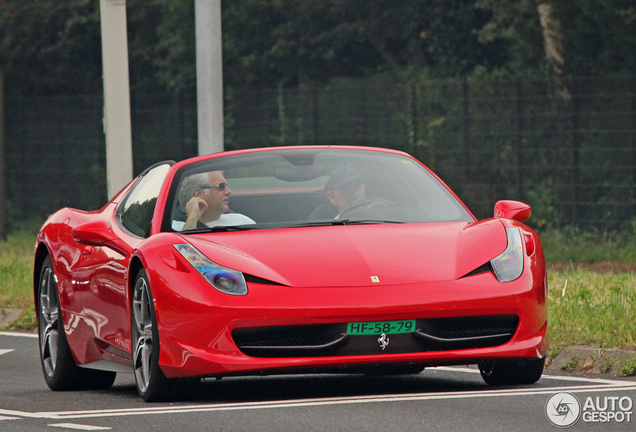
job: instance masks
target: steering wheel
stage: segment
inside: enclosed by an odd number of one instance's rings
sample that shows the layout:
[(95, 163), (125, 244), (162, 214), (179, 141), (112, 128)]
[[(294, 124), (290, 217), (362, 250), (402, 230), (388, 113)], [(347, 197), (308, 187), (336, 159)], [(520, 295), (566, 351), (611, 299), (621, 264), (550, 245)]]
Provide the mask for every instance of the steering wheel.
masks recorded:
[(340, 219), (343, 219), (346, 213), (359, 209), (363, 207), (368, 208), (374, 204), (380, 204), (383, 206), (395, 206), (391, 201), (381, 198), (373, 198), (368, 198), (357, 201), (349, 205), (340, 215)]

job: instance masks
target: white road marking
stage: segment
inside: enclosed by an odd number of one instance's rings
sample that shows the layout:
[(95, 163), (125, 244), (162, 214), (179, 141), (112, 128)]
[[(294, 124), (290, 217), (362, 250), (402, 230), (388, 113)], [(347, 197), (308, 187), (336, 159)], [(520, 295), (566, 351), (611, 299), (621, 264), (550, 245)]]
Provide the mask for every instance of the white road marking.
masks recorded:
[(0, 349), (0, 355), (1, 355), (14, 351), (14, 349)]
[[(574, 377), (550, 375), (542, 374), (541, 380), (545, 379), (552, 380), (567, 381), (582, 382), (586, 382), (602, 384), (615, 385), (619, 386), (621, 385), (625, 385), (629, 386), (634, 384), (631, 382), (597, 378), (578, 377)], [(459, 372), (479, 374), (480, 373), (478, 369), (470, 369), (466, 367), (437, 367), (428, 369), (426, 369), (431, 371), (436, 370)]]
[(0, 336), (22, 337), (31, 338), (38, 338), (38, 335), (34, 333), (30, 333), (12, 332), (0, 332)]
[(58, 424), (48, 424), (47, 426), (53, 427), (57, 427), (70, 429), (83, 430), (87, 430), (91, 431), (96, 430), (109, 430), (113, 428), (107, 427), (97, 426), (66, 423), (60, 423)]
[(461, 399), (552, 394), (562, 391), (566, 391), (574, 393), (636, 391), (636, 383), (606, 380), (612, 384), (588, 385), (561, 387), (490, 390), (407, 394), (326, 398), (321, 398), (279, 401), (215, 404), (184, 406), (173, 406), (125, 409), (49, 412), (37, 412), (33, 413), (0, 409), (0, 415), (17, 416), (30, 418), (63, 419), (71, 419), (166, 414), (180, 414), (200, 412), (227, 411), (254, 409), (275, 409), (317, 406), (410, 401)]
[[(275, 409), (301, 407), (406, 401), (413, 401), (480, 398), (550, 394), (563, 391), (575, 393), (630, 391), (636, 391), (636, 383), (632, 381), (624, 381), (594, 378), (543, 375), (542, 380), (552, 380), (588, 383), (587, 385), (557, 386), (553, 387), (535, 388), (481, 390), (429, 393), (423, 393), (321, 398), (259, 402), (207, 404), (201, 405), (152, 407), (144, 408), (69, 411), (49, 412), (28, 412), (0, 409), (0, 420), (11, 420), (23, 418), (39, 418), (56, 420), (71, 419), (114, 417), (137, 415), (182, 414), (200, 412), (227, 411), (254, 409)], [(428, 369), (432, 372), (436, 370), (479, 374), (478, 370), (474, 368), (460, 367), (438, 367)], [(49, 424), (53, 427), (64, 427), (81, 428), (85, 430), (100, 430), (109, 429), (97, 426), (77, 425), (69, 423)], [(8, 335), (1, 331), (0, 335)], [(9, 333), (10, 337), (17, 334)]]

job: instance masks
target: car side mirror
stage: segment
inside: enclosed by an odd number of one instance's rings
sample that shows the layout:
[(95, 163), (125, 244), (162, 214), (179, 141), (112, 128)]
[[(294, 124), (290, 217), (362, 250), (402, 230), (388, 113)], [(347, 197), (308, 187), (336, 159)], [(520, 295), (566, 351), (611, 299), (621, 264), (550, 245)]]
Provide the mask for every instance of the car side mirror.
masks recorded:
[(499, 218), (503, 218), (515, 220), (521, 222), (527, 221), (531, 215), (531, 207), (527, 204), (518, 201), (508, 200), (501, 200), (496, 203), (494, 209), (494, 217)]
[(127, 255), (131, 250), (129, 246), (119, 239), (113, 231), (110, 223), (103, 220), (88, 222), (76, 226), (72, 230), (72, 236), (75, 241), (81, 244), (90, 246), (107, 247), (123, 255)]

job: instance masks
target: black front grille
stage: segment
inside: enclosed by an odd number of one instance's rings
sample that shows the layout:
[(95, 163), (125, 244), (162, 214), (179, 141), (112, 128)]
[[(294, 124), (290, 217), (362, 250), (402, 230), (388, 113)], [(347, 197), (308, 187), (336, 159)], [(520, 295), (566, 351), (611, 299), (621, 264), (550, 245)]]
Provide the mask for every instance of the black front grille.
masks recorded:
[(518, 324), (518, 317), (515, 315), (497, 315), (493, 316), (480, 316), (449, 318), (443, 318), (420, 320), (417, 321), (417, 328), (427, 334), (437, 337), (447, 339), (452, 339), (478, 337), (489, 336), (504, 333), (514, 333)]
[(389, 345), (382, 349), (377, 335), (354, 336), (345, 334), (347, 323), (320, 325), (282, 326), (239, 328), (232, 331), (233, 340), (242, 352), (253, 357), (306, 357), (423, 352), (479, 348), (501, 345), (509, 341), (518, 327), (519, 318), (515, 315), (489, 315), (464, 317), (421, 319), (416, 320), (416, 332), (412, 333), (389, 335)]
[(296, 347), (319, 346), (330, 343), (340, 334), (345, 333), (346, 329), (346, 324), (331, 324), (329, 325), (276, 326), (274, 327), (256, 327), (235, 329), (232, 333), (235, 342), (239, 348), (243, 346), (262, 347)]

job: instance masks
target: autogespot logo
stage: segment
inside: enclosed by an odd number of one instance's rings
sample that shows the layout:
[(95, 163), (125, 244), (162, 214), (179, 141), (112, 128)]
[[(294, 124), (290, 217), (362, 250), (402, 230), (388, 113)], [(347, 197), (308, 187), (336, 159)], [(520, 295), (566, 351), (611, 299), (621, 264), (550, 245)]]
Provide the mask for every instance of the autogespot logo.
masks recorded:
[(575, 424), (579, 419), (581, 415), (581, 405), (579, 400), (572, 394), (564, 392), (553, 394), (546, 402), (545, 410), (547, 419), (554, 425), (561, 428), (566, 428)]
[(573, 393), (561, 392), (551, 396), (546, 403), (545, 408), (546, 416), (553, 425), (562, 428), (566, 428), (571, 426), (581, 419), (586, 423), (608, 423), (612, 422), (621, 423), (631, 423), (633, 413), (632, 410), (634, 405), (632, 399), (627, 396), (605, 396), (587, 397), (583, 405)]

